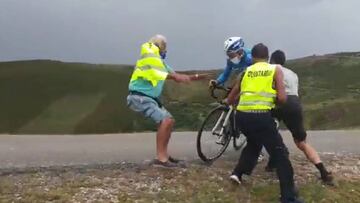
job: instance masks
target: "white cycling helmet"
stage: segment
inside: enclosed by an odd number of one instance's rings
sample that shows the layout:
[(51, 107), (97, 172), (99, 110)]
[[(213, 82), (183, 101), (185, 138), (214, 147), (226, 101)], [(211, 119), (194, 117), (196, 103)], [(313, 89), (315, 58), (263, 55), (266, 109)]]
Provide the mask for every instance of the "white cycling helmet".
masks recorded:
[(244, 42), (242, 38), (240, 37), (231, 37), (227, 39), (224, 43), (224, 50), (226, 53), (233, 52), (237, 52), (242, 49), (243, 49), (244, 45)]

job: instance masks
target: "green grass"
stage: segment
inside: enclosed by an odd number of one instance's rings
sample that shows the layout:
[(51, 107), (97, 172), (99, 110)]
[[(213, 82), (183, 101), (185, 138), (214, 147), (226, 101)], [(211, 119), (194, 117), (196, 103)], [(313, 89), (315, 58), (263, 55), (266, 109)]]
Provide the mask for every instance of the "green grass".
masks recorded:
[[(87, 117), (90, 112), (94, 111), (96, 107), (100, 102), (103, 96), (100, 92), (99, 94), (87, 95), (80, 96), (76, 95), (71, 96), (71, 95), (66, 96), (54, 102), (50, 105), (39, 115), (25, 125), (18, 129), (17, 133), (64, 133), (73, 132), (77, 124)], [(71, 108), (68, 107), (71, 106)]]
[[(132, 67), (124, 65), (101, 65), (74, 63), (65, 63), (56, 61), (40, 60), (28, 61), (0, 62), (0, 133), (22, 134), (31, 133), (48, 133), (55, 134), (72, 133), (76, 134), (89, 133), (107, 133), (145, 131), (155, 130), (156, 126), (149, 120), (129, 110), (126, 105), (127, 87)], [(360, 81), (358, 77), (360, 73), (360, 58), (358, 53), (342, 53), (334, 55), (314, 56), (290, 61), (285, 65), (297, 72), (300, 79), (300, 91), (306, 117), (305, 122), (307, 127), (311, 129), (332, 129), (355, 128), (360, 126), (360, 101)], [(211, 107), (210, 103), (215, 102), (209, 96), (207, 88), (207, 81), (203, 81), (185, 85), (178, 85), (171, 81), (168, 81), (163, 94), (163, 100), (165, 105), (175, 118), (177, 130), (196, 130)], [(220, 71), (210, 71), (214, 76)]]
[[(270, 179), (265, 178), (261, 175), (253, 178), (253, 180), (239, 186), (231, 183), (227, 180), (229, 168), (206, 167), (195, 166), (182, 170), (173, 170), (146, 168), (136, 170), (132, 169), (107, 168), (103, 169), (84, 169), (80, 172), (75, 170), (60, 172), (44, 172), (16, 174), (1, 177), (0, 182), (0, 202), (45, 202), (49, 201), (62, 202), (85, 202), (89, 201), (104, 202), (109, 202), (111, 198), (122, 202), (152, 202), (155, 200), (158, 202), (197, 202), (201, 203), (218, 202), (234, 202), (277, 203), (279, 198), (279, 184)], [(297, 183), (300, 197), (308, 203), (356, 203), (360, 201), (360, 183), (358, 179), (352, 181), (344, 180), (340, 180), (337, 187), (324, 186), (313, 179), (308, 182)]]
[[(316, 183), (307, 183), (299, 186), (299, 192), (300, 196), (306, 203), (335, 203), (337, 202), (356, 203), (360, 201), (360, 182), (350, 182), (340, 181), (339, 186), (335, 187), (326, 187), (320, 184)], [(258, 186), (252, 189), (251, 193), (255, 198), (254, 202), (271, 202), (277, 203), (278, 201), (279, 187), (276, 183), (271, 185), (263, 186)]]

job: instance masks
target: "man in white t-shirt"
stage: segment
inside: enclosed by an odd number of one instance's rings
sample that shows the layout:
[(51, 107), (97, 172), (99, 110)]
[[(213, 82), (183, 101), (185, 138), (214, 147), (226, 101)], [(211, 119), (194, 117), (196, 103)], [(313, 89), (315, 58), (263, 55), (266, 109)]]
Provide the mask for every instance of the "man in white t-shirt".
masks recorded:
[[(278, 107), (273, 110), (273, 116), (277, 118), (280, 122), (282, 120), (291, 133), (293, 137), (294, 141), (296, 145), (316, 167), (320, 172), (322, 181), (327, 184), (333, 185), (333, 177), (331, 173), (327, 171), (318, 154), (312, 146), (306, 142), (306, 131), (304, 127), (303, 120), (303, 114), (301, 102), (299, 98), (298, 91), (298, 75), (291, 70), (284, 67), (283, 66), (285, 62), (285, 56), (284, 51), (278, 50), (271, 54), (270, 63), (273, 64), (278, 64), (282, 66), (282, 70), (284, 77), (285, 90), (287, 95), (287, 99), (286, 103)], [(275, 166), (274, 161), (271, 157), (266, 168), (267, 171), (271, 171)]]

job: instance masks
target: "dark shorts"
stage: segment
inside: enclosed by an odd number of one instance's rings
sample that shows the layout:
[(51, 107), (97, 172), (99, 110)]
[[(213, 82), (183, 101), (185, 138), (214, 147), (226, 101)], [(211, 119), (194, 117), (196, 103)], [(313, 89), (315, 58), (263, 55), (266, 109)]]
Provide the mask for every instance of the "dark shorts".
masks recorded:
[(307, 137), (306, 131), (304, 127), (303, 120), (303, 113), (302, 106), (300, 100), (298, 96), (290, 95), (289, 95), (285, 104), (284, 104), (280, 107), (277, 108), (272, 111), (272, 115), (280, 121), (283, 121), (284, 123), (291, 133), (295, 141), (301, 142), (306, 140), (306, 135)]

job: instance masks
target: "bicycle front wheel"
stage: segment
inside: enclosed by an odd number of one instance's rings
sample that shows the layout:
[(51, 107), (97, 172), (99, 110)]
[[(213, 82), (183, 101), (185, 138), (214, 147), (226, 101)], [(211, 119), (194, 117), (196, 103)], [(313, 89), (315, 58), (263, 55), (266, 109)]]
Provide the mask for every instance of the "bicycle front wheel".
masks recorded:
[[(207, 117), (204, 121), (201, 127), (198, 132), (197, 141), (197, 151), (200, 158), (205, 162), (210, 163), (214, 161), (222, 155), (228, 146), (231, 139), (230, 133), (231, 131), (230, 126), (230, 122), (226, 120), (226, 115), (228, 114), (229, 108), (225, 106), (219, 106), (211, 111)], [(227, 124), (224, 128), (224, 122), (227, 122)]]

